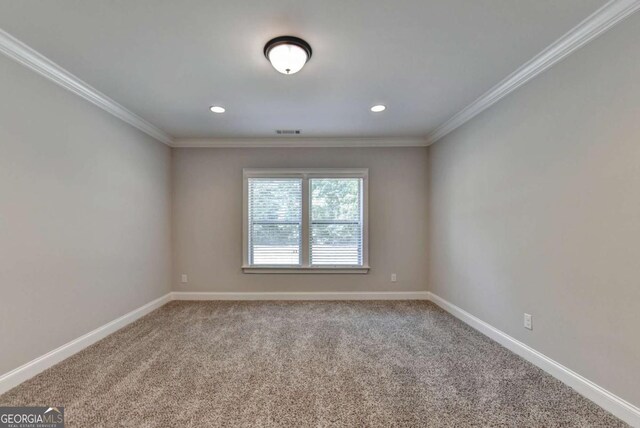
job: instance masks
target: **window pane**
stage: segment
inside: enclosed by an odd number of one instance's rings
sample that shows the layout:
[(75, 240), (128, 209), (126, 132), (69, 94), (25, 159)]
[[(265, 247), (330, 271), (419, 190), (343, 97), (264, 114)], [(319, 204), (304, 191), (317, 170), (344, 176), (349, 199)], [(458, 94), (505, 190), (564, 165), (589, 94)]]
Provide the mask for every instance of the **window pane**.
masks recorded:
[(302, 208), (302, 179), (250, 178), (248, 182), (249, 192), (249, 240), (250, 262), (254, 265), (300, 265), (301, 228)]
[(296, 265), (300, 263), (300, 224), (254, 224), (251, 232), (252, 240), (252, 244), (253, 264), (268, 265)]
[(313, 223), (311, 230), (312, 237), (311, 242), (311, 256), (313, 265), (361, 265), (361, 228), (359, 224), (317, 224)]
[(311, 265), (362, 265), (362, 202), (361, 197), (362, 179), (342, 178), (340, 179), (310, 179), (311, 195), (311, 212), (310, 231)]
[(360, 188), (362, 179), (311, 179), (312, 209), (312, 220), (349, 220), (360, 221)]
[(301, 218), (302, 192), (302, 179), (253, 178), (249, 178), (249, 184), (250, 214), (253, 221), (296, 222), (300, 222)]

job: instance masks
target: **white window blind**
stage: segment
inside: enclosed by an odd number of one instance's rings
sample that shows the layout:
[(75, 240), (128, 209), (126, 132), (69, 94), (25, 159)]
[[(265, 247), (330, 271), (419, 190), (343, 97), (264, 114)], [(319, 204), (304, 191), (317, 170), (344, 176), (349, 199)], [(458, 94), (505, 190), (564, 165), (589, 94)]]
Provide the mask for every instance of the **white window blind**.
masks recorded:
[(249, 178), (248, 184), (249, 256), (251, 265), (275, 266), (280, 265), (301, 265), (302, 197), (302, 179), (296, 178)]
[(366, 274), (370, 268), (368, 260), (368, 170), (364, 168), (294, 168), (264, 169), (244, 168), (243, 173), (243, 245), (242, 268), (244, 273), (262, 274), (267, 273), (331, 273)]
[(363, 180), (359, 178), (313, 178), (309, 179), (311, 200), (310, 207), (310, 257), (311, 265), (354, 266), (362, 266), (363, 246), (363, 223), (362, 194)]

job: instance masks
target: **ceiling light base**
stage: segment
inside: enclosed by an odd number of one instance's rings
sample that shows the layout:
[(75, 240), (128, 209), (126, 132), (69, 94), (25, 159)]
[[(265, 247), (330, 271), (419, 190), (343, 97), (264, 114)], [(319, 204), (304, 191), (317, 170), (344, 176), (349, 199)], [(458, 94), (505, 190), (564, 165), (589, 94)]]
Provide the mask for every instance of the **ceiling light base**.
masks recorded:
[(312, 56), (312, 51), (311, 47), (305, 40), (292, 36), (281, 36), (273, 39), (266, 43), (263, 51), (265, 56), (271, 63), (274, 68), (281, 73), (289, 75), (294, 74), (300, 70)]

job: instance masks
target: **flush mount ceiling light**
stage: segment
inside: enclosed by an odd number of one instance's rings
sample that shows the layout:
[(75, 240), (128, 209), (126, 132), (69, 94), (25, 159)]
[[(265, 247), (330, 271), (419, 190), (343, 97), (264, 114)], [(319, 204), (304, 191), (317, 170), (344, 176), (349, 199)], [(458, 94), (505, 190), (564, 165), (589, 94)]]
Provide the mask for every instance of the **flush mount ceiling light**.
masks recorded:
[(210, 109), (211, 112), (220, 114), (225, 112), (227, 110), (223, 107), (219, 106), (211, 106)]
[(370, 108), (371, 111), (376, 113), (381, 112), (387, 109), (385, 105), (375, 105)]
[(279, 72), (287, 75), (294, 74), (301, 70), (306, 63), (312, 56), (312, 50), (310, 45), (305, 41), (299, 38), (292, 36), (281, 36), (268, 41), (264, 48), (264, 55), (271, 63), (274, 68)]

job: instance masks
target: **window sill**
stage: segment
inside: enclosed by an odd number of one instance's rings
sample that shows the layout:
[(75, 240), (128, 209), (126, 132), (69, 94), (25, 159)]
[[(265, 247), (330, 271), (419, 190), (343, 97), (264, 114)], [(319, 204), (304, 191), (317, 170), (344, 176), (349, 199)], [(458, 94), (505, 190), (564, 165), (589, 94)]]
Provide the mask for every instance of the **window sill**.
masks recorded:
[(369, 266), (345, 267), (293, 267), (271, 266), (242, 266), (243, 272), (249, 274), (367, 274), (370, 268)]

